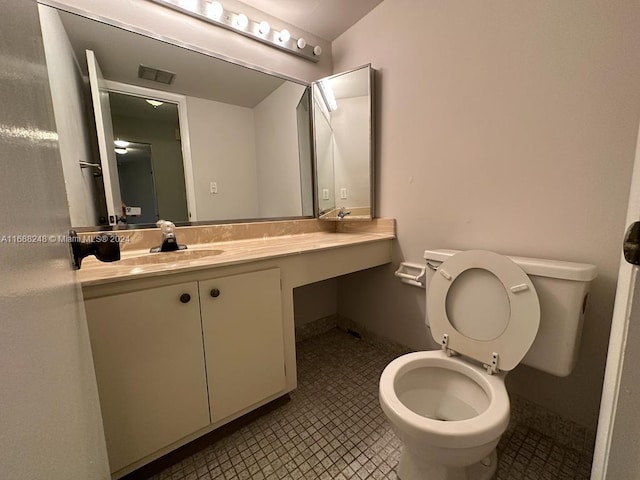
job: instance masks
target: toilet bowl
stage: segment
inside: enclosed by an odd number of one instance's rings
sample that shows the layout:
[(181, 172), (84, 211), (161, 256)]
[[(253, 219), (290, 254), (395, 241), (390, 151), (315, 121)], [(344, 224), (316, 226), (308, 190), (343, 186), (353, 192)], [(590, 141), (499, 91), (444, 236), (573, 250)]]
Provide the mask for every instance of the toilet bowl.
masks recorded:
[[(400, 480), (490, 480), (497, 469), (496, 447), (509, 422), (510, 404), (504, 381), (506, 373), (520, 363), (532, 346), (537, 335), (541, 317), (541, 303), (532, 279), (521, 266), (531, 266), (522, 258), (518, 263), (507, 257), (491, 252), (476, 250), (463, 252), (447, 251), (426, 251), (425, 256), (431, 269), (427, 282), (427, 314), (431, 335), (441, 346), (441, 350), (410, 353), (393, 360), (382, 373), (379, 385), (379, 403), (402, 444), (402, 451), (397, 471)], [(554, 298), (552, 302), (545, 302), (545, 314), (552, 314), (554, 321), (559, 320), (554, 309), (559, 309), (565, 321), (580, 325), (573, 329), (563, 325), (562, 335), (567, 336), (567, 330), (579, 338), (589, 284), (595, 276), (595, 267), (585, 264), (529, 259), (537, 276), (574, 283), (567, 289), (554, 284), (554, 290), (562, 299)], [(548, 296), (548, 289), (543, 285), (542, 291)], [(552, 327), (551, 335), (559, 335)]]
[(496, 468), (495, 447), (508, 425), (510, 408), (508, 395), (503, 382), (504, 375), (487, 375), (484, 368), (449, 356), (444, 351), (429, 351), (408, 354), (394, 360), (385, 369), (380, 379), (379, 394), (382, 408), (403, 444), (403, 450), (397, 474), (403, 480), (424, 479), (435, 480), (490, 479)]

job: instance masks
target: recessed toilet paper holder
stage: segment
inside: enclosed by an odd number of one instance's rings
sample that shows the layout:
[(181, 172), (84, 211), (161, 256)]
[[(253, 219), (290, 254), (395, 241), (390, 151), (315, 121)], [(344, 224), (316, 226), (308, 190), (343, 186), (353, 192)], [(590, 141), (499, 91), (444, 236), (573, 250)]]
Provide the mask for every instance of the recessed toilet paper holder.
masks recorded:
[(399, 278), (404, 283), (415, 286), (425, 288), (426, 272), (426, 266), (419, 264), (408, 262), (401, 262), (399, 268), (395, 271), (394, 275)]

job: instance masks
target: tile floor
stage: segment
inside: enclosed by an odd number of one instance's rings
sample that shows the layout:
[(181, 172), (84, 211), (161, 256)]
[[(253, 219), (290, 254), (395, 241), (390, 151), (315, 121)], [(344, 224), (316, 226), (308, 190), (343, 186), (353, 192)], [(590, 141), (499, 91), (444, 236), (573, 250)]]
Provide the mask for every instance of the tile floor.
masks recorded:
[[(306, 479), (339, 480), (396, 479), (395, 469), (400, 453), (400, 444), (380, 408), (377, 395), (378, 379), (385, 366), (400, 353), (369, 344), (339, 330), (335, 330), (298, 343), (298, 389), (291, 394), (291, 401), (232, 434), (155, 476), (154, 480)], [(550, 438), (526, 427), (511, 425), (498, 446), (499, 462), (496, 480), (540, 479), (549, 480), (589, 479), (591, 457), (557, 444)]]

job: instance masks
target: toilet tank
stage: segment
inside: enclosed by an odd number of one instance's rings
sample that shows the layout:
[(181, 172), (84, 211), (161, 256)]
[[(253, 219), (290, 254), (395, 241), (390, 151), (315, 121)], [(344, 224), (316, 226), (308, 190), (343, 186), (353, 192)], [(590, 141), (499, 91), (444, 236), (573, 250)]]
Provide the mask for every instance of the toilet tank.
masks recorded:
[[(536, 290), (540, 305), (540, 325), (533, 344), (521, 363), (557, 376), (566, 376), (570, 374), (576, 363), (583, 323), (591, 281), (598, 275), (594, 265), (561, 261), (522, 257), (507, 256), (519, 266), (530, 278)], [(455, 250), (425, 250), (424, 255), (427, 265), (426, 288), (428, 292), (431, 277), (438, 265), (459, 251)]]

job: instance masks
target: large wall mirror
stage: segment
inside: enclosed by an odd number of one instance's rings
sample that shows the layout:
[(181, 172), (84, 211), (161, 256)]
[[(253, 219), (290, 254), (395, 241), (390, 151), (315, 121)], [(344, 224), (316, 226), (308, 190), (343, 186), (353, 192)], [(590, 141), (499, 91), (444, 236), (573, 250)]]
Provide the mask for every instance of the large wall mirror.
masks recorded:
[[(77, 14), (40, 4), (39, 10), (72, 226), (79, 228), (135, 228), (151, 226), (160, 218), (180, 224), (314, 217), (337, 219), (341, 206), (352, 212), (345, 219), (372, 216), (371, 186), (372, 179), (371, 120), (371, 70), (369, 66), (325, 79), (319, 83), (331, 88), (339, 107), (330, 111), (309, 85), (229, 62)], [(312, 116), (326, 124), (312, 129)], [(328, 190), (329, 202), (319, 203)], [(314, 148), (321, 150), (314, 161)], [(313, 133), (324, 138), (313, 140)]]
[(369, 64), (359, 68), (322, 79), (312, 84), (313, 98), (313, 119), (315, 148), (317, 215), (320, 219), (339, 220), (371, 218), (374, 214), (373, 203), (374, 162), (373, 149), (373, 84), (373, 70)]
[(213, 222), (300, 217), (310, 217), (314, 215), (310, 98), (307, 85), (264, 73), (48, 6), (39, 6), (72, 223), (75, 228), (114, 225), (153, 225), (160, 217), (181, 224), (188, 222)]

